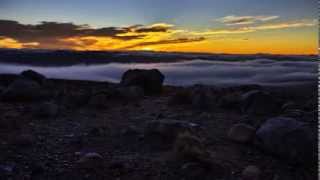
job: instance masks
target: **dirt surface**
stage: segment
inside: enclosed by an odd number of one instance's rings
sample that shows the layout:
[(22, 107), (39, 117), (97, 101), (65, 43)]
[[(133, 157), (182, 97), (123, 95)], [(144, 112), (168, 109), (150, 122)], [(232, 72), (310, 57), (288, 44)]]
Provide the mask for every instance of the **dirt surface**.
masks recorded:
[[(155, 180), (169, 180), (190, 179), (182, 167), (188, 162), (182, 162), (174, 158), (172, 145), (160, 141), (152, 140), (144, 133), (146, 124), (153, 120), (178, 120), (195, 123), (201, 126), (202, 131), (201, 136), (213, 162), (227, 171), (222, 177), (218, 177), (218, 173), (210, 175), (202, 174), (208, 179), (241, 179), (241, 173), (247, 166), (252, 165), (259, 167), (261, 171), (260, 180), (306, 180), (317, 179), (317, 169), (289, 163), (281, 158), (273, 156), (262, 151), (251, 143), (243, 144), (230, 141), (227, 134), (232, 125), (241, 122), (249, 124), (257, 128), (267, 119), (281, 114), (282, 112), (260, 116), (256, 115), (249, 115), (236, 108), (219, 107), (218, 99), (225, 94), (240, 90), (236, 88), (221, 89), (211, 88), (215, 100), (209, 110), (199, 110), (188, 104), (171, 104), (169, 99), (184, 88), (165, 86), (161, 95), (146, 96), (133, 100), (127, 100), (111, 98), (105, 100), (102, 107), (93, 107), (88, 102), (93, 94), (117, 86), (113, 84), (81, 81), (49, 80), (48, 88), (56, 93), (49, 101), (58, 106), (58, 111), (54, 116), (45, 117), (36, 115), (44, 102), (8, 102), (0, 101), (0, 179), (34, 180), (53, 179), (80, 179)], [(87, 168), (82, 168), (79, 160), (85, 154), (91, 152), (98, 153), (102, 157), (98, 167), (94, 166)], [(0, 79), (2, 90), (13, 80), (8, 77)], [(297, 97), (295, 101), (304, 106), (312, 95), (308, 97)], [(285, 101), (292, 97), (277, 93)], [(303, 110), (307, 113), (313, 112), (318, 107), (311, 107), (311, 110)], [(308, 119), (313, 122), (316, 128), (316, 116)], [(192, 167), (190, 171), (198, 171)], [(240, 92), (246, 92), (245, 88)], [(199, 177), (193, 179), (203, 179)]]

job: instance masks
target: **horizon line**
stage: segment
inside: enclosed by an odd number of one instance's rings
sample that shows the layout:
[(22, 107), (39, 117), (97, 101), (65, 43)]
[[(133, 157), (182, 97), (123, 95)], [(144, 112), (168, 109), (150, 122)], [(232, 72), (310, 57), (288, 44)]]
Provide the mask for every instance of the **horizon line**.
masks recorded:
[(167, 53), (186, 54), (190, 54), (209, 55), (234, 55), (245, 56), (263, 55), (282, 56), (320, 56), (319, 53), (311, 54), (310, 53), (306, 54), (288, 54), (270, 53), (266, 52), (248, 53), (232, 53), (212, 52), (197, 52), (189, 51), (191, 52), (183, 51), (165, 51), (145, 50), (85, 50), (65, 49), (48, 49), (42, 48), (44, 49), (26, 48), (0, 48), (0, 50), (20, 50), (39, 51), (62, 51), (81, 52), (110, 52), (139, 52), (158, 53), (163, 53), (163, 54)]

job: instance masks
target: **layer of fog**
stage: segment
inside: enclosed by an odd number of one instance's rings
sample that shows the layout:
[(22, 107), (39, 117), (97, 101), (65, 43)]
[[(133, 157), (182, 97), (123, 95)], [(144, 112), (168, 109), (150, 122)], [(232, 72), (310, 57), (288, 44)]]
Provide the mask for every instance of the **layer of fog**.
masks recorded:
[(165, 84), (172, 85), (184, 85), (201, 84), (224, 85), (247, 84), (276, 85), (280, 85), (302, 83), (317, 82), (318, 63), (313, 61), (276, 61), (268, 59), (257, 59), (257, 60), (233, 62), (196, 60), (183, 62), (171, 63), (113, 63), (101, 65), (78, 65), (66, 67), (35, 67), (24, 65), (4, 64), (0, 64), (0, 73), (12, 73), (17, 74), (27, 69), (32, 69), (45, 75), (50, 78), (104, 81), (119, 82), (122, 74), (127, 70), (136, 68), (147, 69), (158, 68), (166, 77)]

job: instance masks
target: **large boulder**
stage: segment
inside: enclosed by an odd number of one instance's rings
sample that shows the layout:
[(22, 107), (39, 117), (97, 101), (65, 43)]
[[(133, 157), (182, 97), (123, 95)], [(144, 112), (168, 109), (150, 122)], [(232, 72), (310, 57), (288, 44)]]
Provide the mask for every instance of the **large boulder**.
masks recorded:
[(46, 94), (38, 83), (32, 80), (24, 78), (18, 78), (13, 82), (3, 91), (1, 95), (1, 99), (5, 101), (33, 101), (40, 100), (46, 97)]
[(43, 75), (39, 73), (32, 70), (26, 70), (22, 72), (21, 75), (22, 76), (26, 78), (34, 81), (40, 84), (41, 85), (45, 83), (46, 79), (47, 78)]
[(127, 71), (123, 74), (121, 81), (121, 85), (126, 86), (137, 86), (142, 87), (146, 94), (157, 94), (161, 92), (162, 90), (162, 85), (165, 78), (164, 76), (159, 70), (155, 69), (148, 70), (136, 69), (132, 69)]
[(281, 117), (276, 117), (268, 120), (257, 130), (256, 135), (256, 144), (264, 150), (280, 157), (296, 163), (301, 163), (311, 165), (317, 160), (317, 137), (316, 128), (312, 128), (308, 126), (304, 123), (291, 118)]
[(252, 114), (273, 114), (279, 111), (281, 108), (278, 103), (276, 99), (271, 95), (269, 93), (258, 90), (252, 90), (242, 95), (241, 100), (242, 111), (245, 113)]

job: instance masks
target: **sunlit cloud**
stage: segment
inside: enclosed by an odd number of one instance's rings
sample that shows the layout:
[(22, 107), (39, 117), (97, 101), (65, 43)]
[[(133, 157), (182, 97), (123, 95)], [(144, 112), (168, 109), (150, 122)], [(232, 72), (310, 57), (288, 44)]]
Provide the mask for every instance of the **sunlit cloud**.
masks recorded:
[(0, 48), (22, 48), (23, 46), (23, 45), (14, 39), (10, 38), (0, 38)]
[(230, 26), (231, 25), (244, 25), (253, 24), (257, 22), (261, 22), (270, 21), (279, 18), (279, 16), (241, 16), (229, 15), (231, 16), (226, 16), (218, 19), (216, 20)]
[(301, 20), (303, 21), (293, 22), (288, 22), (272, 24), (267, 24), (258, 26), (248, 27), (241, 28), (241, 29), (246, 30), (250, 30), (254, 31), (261, 30), (272, 30), (279, 29), (292, 28), (307, 27), (314, 26), (318, 23), (314, 20)]
[(69, 44), (70, 49), (79, 50), (114, 50), (120, 48), (122, 43), (125, 42), (125, 41), (108, 37), (101, 37), (90, 36), (86, 37), (73, 37), (62, 39), (59, 41), (64, 44)]
[(253, 32), (256, 30), (248, 29), (242, 28), (244, 29), (229, 29), (231, 30), (227, 29), (217, 30), (199, 31), (190, 31), (189, 33), (190, 35), (201, 36), (210, 36), (214, 35), (231, 34), (241, 34), (246, 33)]
[(34, 48), (40, 45), (39, 44), (38, 42), (34, 42), (22, 43), (16, 40), (11, 38), (1, 37), (0, 38), (0, 48), (11, 48), (18, 49), (27, 47), (28, 48)]
[(236, 28), (226, 29), (212, 30), (202, 31), (191, 31), (188, 33), (192, 35), (203, 36), (208, 36), (226, 34), (241, 34), (248, 33), (265, 30), (274, 30), (281, 29), (292, 28), (309, 27), (314, 26), (317, 24), (315, 20), (299, 20), (301, 21), (291, 22), (275, 23), (269, 24), (265, 24), (254, 26), (248, 26)]
[(156, 41), (147, 42), (143, 42), (129, 46), (123, 48), (125, 49), (130, 49), (138, 47), (152, 46), (157, 45), (169, 44), (173, 44), (190, 43), (203, 41), (206, 39), (203, 37), (199, 37), (201, 38), (184, 38), (172, 39), (168, 39)]

